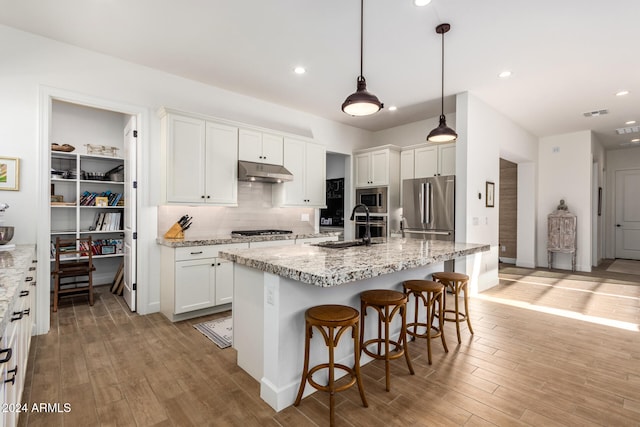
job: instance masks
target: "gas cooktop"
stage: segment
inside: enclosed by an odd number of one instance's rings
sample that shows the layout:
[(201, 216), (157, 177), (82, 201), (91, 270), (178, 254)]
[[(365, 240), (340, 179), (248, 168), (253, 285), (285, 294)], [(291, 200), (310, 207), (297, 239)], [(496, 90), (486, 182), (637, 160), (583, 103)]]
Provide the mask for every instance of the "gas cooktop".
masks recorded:
[(231, 233), (232, 237), (260, 236), (277, 235), (292, 234), (292, 230), (283, 230), (267, 229), (262, 230), (246, 230), (232, 231)]

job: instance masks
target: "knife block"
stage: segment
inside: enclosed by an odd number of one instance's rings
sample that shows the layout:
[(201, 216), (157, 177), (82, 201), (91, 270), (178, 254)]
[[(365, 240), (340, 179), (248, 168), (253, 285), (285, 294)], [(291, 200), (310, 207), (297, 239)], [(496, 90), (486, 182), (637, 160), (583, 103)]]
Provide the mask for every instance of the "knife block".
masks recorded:
[(184, 239), (184, 234), (181, 227), (178, 223), (176, 223), (164, 234), (164, 238), (171, 239)]

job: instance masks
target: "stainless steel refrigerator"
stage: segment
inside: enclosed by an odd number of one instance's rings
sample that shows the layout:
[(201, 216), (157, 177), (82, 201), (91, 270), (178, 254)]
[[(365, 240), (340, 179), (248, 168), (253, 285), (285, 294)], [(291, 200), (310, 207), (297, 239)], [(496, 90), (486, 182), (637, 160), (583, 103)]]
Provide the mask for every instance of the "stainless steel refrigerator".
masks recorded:
[(417, 238), (425, 240), (440, 240), (455, 241), (455, 175), (442, 176), (404, 180), (402, 192), (403, 219), (402, 223), (403, 233), (405, 237)]

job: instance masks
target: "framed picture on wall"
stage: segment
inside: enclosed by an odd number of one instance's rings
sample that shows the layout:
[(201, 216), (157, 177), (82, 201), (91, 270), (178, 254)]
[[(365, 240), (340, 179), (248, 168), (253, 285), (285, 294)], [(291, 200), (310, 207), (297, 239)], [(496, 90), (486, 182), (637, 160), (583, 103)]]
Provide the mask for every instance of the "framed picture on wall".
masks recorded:
[(19, 158), (4, 157), (0, 157), (0, 190), (4, 190), (19, 191)]
[(486, 193), (485, 197), (486, 203), (486, 207), (494, 207), (495, 185), (493, 182), (488, 182), (487, 180), (486, 185)]

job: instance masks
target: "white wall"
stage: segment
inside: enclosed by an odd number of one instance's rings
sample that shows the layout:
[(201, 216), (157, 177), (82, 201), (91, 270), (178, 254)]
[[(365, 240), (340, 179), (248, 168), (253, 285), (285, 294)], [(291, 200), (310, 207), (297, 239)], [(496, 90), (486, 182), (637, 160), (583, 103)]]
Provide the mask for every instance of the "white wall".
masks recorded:
[[(603, 257), (605, 241), (604, 232), (604, 205), (601, 209), (601, 215), (598, 215), (598, 189), (601, 188), (604, 193), (605, 189), (605, 181), (604, 176), (606, 157), (604, 147), (596, 135), (592, 132), (591, 136), (592, 142), (591, 150), (592, 154), (592, 184), (591, 188), (592, 194), (592, 241), (591, 250), (592, 266), (598, 266)], [(603, 199), (600, 203), (604, 203)]]
[[(193, 81), (23, 32), (0, 25), (0, 57), (4, 58), (0, 76), (0, 116), (4, 118), (0, 132), (0, 152), (3, 156), (18, 157), (21, 161), (20, 192), (3, 192), (1, 200), (12, 205), (6, 215), (6, 222), (16, 226), (15, 243), (35, 243), (38, 238), (36, 230), (40, 215), (34, 204), (42, 191), (49, 191), (42, 186), (49, 174), (46, 165), (39, 164), (41, 152), (48, 149), (50, 141), (40, 141), (41, 128), (39, 98), (46, 88), (53, 88), (107, 102), (137, 106), (147, 112), (148, 122), (138, 124), (144, 143), (140, 185), (145, 186), (141, 212), (147, 232), (142, 237), (138, 247), (150, 260), (140, 267), (138, 285), (149, 287), (148, 297), (140, 302), (139, 311), (143, 313), (155, 310), (159, 302), (159, 250), (155, 242), (157, 204), (160, 196), (160, 122), (155, 113), (159, 107), (164, 106), (310, 136), (327, 147), (329, 151), (349, 154), (355, 149), (370, 146), (371, 133), (295, 110)], [(41, 265), (48, 264), (47, 260), (40, 259)]]
[[(518, 231), (535, 229), (535, 218), (529, 209), (536, 204), (531, 192), (524, 194), (521, 201), (521, 191), (535, 188), (535, 176), (528, 165), (533, 164), (537, 161), (536, 150), (537, 138), (514, 123), (471, 93), (458, 94), (456, 107), (458, 123), (456, 129), (459, 135), (456, 152), (457, 189), (456, 206), (456, 232), (460, 239), (469, 242), (486, 243), (491, 246), (491, 251), (483, 256), (479, 266), (468, 260), (465, 271), (475, 277), (471, 284), (472, 294), (498, 284), (499, 230), (498, 224), (499, 182), (499, 157), (504, 158), (523, 166), (518, 177), (519, 182)], [(519, 234), (518, 259), (530, 256), (534, 251), (535, 241)], [(495, 207), (486, 207), (486, 182), (493, 182), (495, 186)], [(526, 258), (519, 263), (530, 262)]]
[(615, 181), (616, 171), (628, 169), (640, 169), (640, 147), (633, 147), (607, 151), (606, 160), (604, 193), (603, 197), (605, 209), (603, 213), (605, 216), (603, 224), (605, 240), (605, 258), (615, 258)]
[[(541, 138), (539, 145), (539, 156), (538, 173), (539, 177), (538, 200), (538, 266), (547, 267), (547, 253), (546, 249), (547, 235), (547, 215), (555, 210), (561, 199), (565, 200), (570, 212), (577, 214), (577, 240), (576, 269), (580, 271), (591, 271), (591, 208), (592, 144), (590, 130)], [(571, 269), (571, 256), (567, 254), (554, 254), (554, 268)]]
[[(439, 116), (415, 122), (375, 132), (373, 135), (371, 146), (377, 146), (390, 144), (402, 147), (418, 144), (426, 143), (426, 138), (430, 131), (438, 126), (439, 122)], [(447, 125), (456, 130), (456, 113), (446, 114)]]

